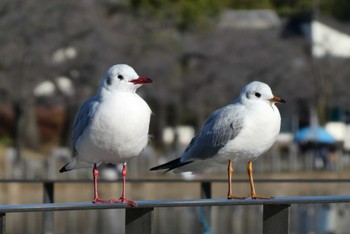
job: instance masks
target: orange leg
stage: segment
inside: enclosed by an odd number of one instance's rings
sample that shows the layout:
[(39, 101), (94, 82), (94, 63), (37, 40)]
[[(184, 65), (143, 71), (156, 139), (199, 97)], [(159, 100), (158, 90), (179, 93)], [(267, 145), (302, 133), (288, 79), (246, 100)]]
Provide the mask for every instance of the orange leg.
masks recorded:
[(261, 196), (257, 196), (256, 193), (254, 184), (253, 175), (253, 165), (252, 161), (249, 161), (248, 164), (247, 171), (248, 169), (248, 174), (249, 178), (250, 186), (251, 191), (250, 196), (252, 199), (270, 199), (273, 197)]
[(227, 171), (228, 173), (228, 190), (227, 199), (244, 199), (244, 197), (233, 196), (232, 191), (232, 179), (233, 169), (232, 160), (229, 160), (228, 165)]

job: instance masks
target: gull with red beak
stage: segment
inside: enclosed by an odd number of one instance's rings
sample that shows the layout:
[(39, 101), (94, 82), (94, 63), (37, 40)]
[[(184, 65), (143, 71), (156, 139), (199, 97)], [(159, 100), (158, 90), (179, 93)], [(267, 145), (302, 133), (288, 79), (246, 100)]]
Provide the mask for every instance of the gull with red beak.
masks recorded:
[[(135, 206), (136, 202), (126, 199), (125, 193), (126, 175), (126, 165), (128, 160), (139, 155), (146, 146), (149, 139), (148, 135), (151, 113), (151, 109), (147, 104), (135, 91), (145, 83), (152, 83), (152, 79), (138, 76), (132, 67), (124, 64), (119, 64), (111, 67), (104, 76), (99, 89), (97, 95), (86, 100), (81, 106), (76, 116), (72, 136), (72, 160), (65, 165), (59, 172), (64, 172), (80, 168), (93, 167), (94, 194), (93, 203), (116, 203), (120, 202)], [(122, 194), (119, 200), (103, 200), (99, 198), (97, 184), (98, 171), (97, 166), (101, 163), (123, 164), (122, 175), (123, 180), (122, 189)]]
[(176, 173), (189, 171), (193, 173), (202, 172), (219, 165), (224, 164), (228, 165), (228, 199), (239, 198), (246, 198), (233, 195), (231, 186), (233, 169), (233, 163), (244, 163), (248, 165), (247, 169), (249, 178), (251, 191), (248, 197), (255, 199), (260, 198), (271, 198), (256, 195), (253, 177), (253, 169), (252, 162), (269, 149), (274, 143), (280, 131), (281, 117), (275, 103), (285, 103), (284, 100), (273, 95), (269, 86), (261, 82), (255, 81), (246, 85), (241, 91), (239, 97), (229, 104), (213, 112), (208, 118), (198, 133), (192, 140), (180, 157), (167, 163), (152, 168), (149, 170), (172, 170)]

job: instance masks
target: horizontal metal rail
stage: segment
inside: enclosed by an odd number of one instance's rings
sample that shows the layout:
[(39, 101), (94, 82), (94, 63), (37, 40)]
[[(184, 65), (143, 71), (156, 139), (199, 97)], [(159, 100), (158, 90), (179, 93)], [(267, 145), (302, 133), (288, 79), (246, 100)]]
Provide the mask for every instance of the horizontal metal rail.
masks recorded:
[(180, 200), (147, 200), (137, 201), (137, 207), (131, 207), (121, 203), (101, 204), (94, 204), (90, 202), (68, 203), (25, 204), (9, 205), (0, 205), (0, 233), (6, 233), (5, 220), (7, 213), (26, 212), (47, 212), (60, 211), (83, 210), (112, 209), (125, 209), (125, 234), (133, 233), (148, 234), (152, 233), (152, 222), (153, 212), (155, 208), (177, 207), (221, 206), (254, 205), (263, 205), (263, 234), (284, 234), (289, 233), (290, 225), (290, 221), (289, 214), (291, 205), (310, 204), (348, 203), (350, 203), (350, 196), (308, 196), (306, 197), (279, 197), (271, 199), (234, 199), (230, 200), (224, 199), (202, 199)]
[[(283, 217), (288, 216), (289, 218), (289, 211), (285, 210), (292, 204), (303, 204), (303, 202), (307, 202), (310, 204), (312, 200), (316, 203), (327, 203), (348, 202), (347, 197), (341, 196), (336, 197), (303, 197), (287, 198), (278, 198), (270, 200), (219, 200), (211, 199), (207, 201), (201, 199), (201, 203), (208, 203), (207, 206), (224, 205), (244, 205), (248, 204), (253, 205), (264, 205), (264, 210), (275, 211), (279, 214), (283, 214)], [(13, 180), (2, 179), (0, 183), (41, 183), (43, 186), (43, 203), (51, 203), (46, 205), (47, 209), (43, 217), (44, 233), (52, 233), (53, 231), (54, 218), (53, 211), (55, 210), (67, 208), (68, 211), (74, 209), (68, 205), (71, 203), (65, 203), (66, 205), (59, 205), (59, 209), (54, 203), (54, 189), (56, 184), (61, 184), (92, 183), (90, 179), (70, 180), (23, 180), (19, 179)], [(212, 197), (212, 183), (227, 183), (227, 179), (197, 179), (185, 180), (181, 178), (157, 178), (137, 179), (129, 178), (127, 183), (200, 183), (201, 198), (208, 199)], [(350, 183), (350, 178), (338, 179), (315, 179), (311, 178), (293, 179), (261, 179), (255, 179), (255, 183)], [(101, 206), (98, 204), (91, 206), (91, 203), (74, 203), (75, 209), (108, 209), (127, 208), (122, 205), (108, 204), (110, 205), (104, 204)], [(173, 206), (180, 206), (186, 204), (186, 206), (191, 206), (191, 201), (181, 201), (181, 203), (177, 203), (177, 201), (168, 201), (162, 203), (162, 206), (174, 204)], [(148, 207), (140, 208), (140, 206), (147, 206), (148, 202), (140, 201), (139, 204), (139, 209), (151, 209), (157, 207), (155, 203)], [(100, 180), (99, 183), (111, 183), (122, 182), (118, 179), (116, 180)], [(233, 183), (247, 183), (248, 179), (234, 179)], [(278, 220), (278, 223), (283, 226), (289, 226), (286, 222), (290, 220), (281, 219), (283, 220)], [(274, 233), (278, 233), (275, 229), (275, 224), (271, 223), (271, 227)], [(15, 211), (16, 209), (12, 205), (10, 209), (14, 212), (26, 212), (24, 211)], [(145, 214), (149, 213), (149, 210), (144, 210), (139, 214)], [(264, 219), (270, 215), (270, 213), (264, 213)], [(32, 205), (34, 209), (39, 209), (37, 205)], [(135, 231), (141, 231), (132, 229), (132, 233), (138, 233)], [(152, 219), (146, 215), (146, 220)], [(147, 227), (143, 227), (143, 230), (148, 230)], [(130, 212), (126, 212), (126, 214), (130, 214)], [(126, 219), (130, 216), (126, 215)], [(274, 209), (278, 207), (277, 211)], [(264, 231), (264, 233), (270, 233), (265, 231)], [(267, 203), (261, 203), (262, 201)]]
[[(155, 178), (140, 179), (134, 178), (128, 178), (127, 181), (129, 183), (200, 183), (204, 182), (215, 183), (227, 183), (227, 179), (193, 179), (171, 178), (163, 178), (165, 179)], [(292, 178), (281, 179), (259, 178), (255, 178), (254, 181), (256, 183), (350, 183), (350, 178), (332, 179), (325, 179), (303, 178), (298, 179)], [(91, 183), (92, 181), (91, 179), (87, 179), (53, 180), (42, 179), (38, 180), (34, 179), (35, 180), (19, 179), (0, 179), (0, 184), (3, 183)], [(109, 183), (122, 182), (122, 179), (110, 180), (106, 180), (100, 179), (98, 183)], [(236, 183), (245, 183), (250, 181), (247, 179), (232, 179), (232, 182)]]
[[(265, 200), (256, 200), (248, 199), (240, 200), (210, 199), (212, 196), (212, 183), (227, 183), (227, 179), (196, 179), (186, 180), (179, 178), (131, 179), (127, 183), (199, 183), (200, 187), (202, 200), (160, 201), (138, 201), (139, 206), (134, 210), (122, 204), (105, 204), (79, 203), (68, 203), (54, 204), (54, 190), (56, 184), (61, 184), (92, 183), (90, 179), (76, 180), (23, 180), (19, 179), (13, 180), (0, 180), (0, 184), (17, 183), (41, 183), (43, 186), (43, 204), (13, 205), (0, 205), (0, 233), (5, 230), (5, 214), (13, 212), (29, 212), (42, 211), (46, 213), (43, 216), (43, 233), (53, 233), (54, 227), (54, 216), (53, 211), (74, 210), (103, 209), (117, 209), (126, 208), (125, 217), (126, 222), (125, 226), (126, 233), (151, 233), (151, 228), (152, 212), (154, 208), (159, 207), (199, 206), (219, 206), (242, 205), (261, 205), (264, 207), (263, 220), (263, 233), (288, 233), (289, 229), (289, 206), (293, 204), (311, 204), (334, 203), (349, 203), (349, 196), (295, 197), (283, 197)], [(350, 178), (338, 179), (315, 179), (303, 178), (301, 179), (256, 179), (255, 183), (350, 183)], [(119, 178), (118, 180), (100, 180), (99, 183), (111, 183), (122, 182)], [(248, 179), (233, 179), (234, 183), (248, 182)], [(26, 210), (21, 210), (24, 206)], [(281, 230), (275, 229), (283, 227)], [(137, 225), (133, 225), (135, 221)], [(144, 223), (148, 223), (145, 227)]]
[(350, 196), (317, 196), (283, 197), (278, 197), (270, 199), (197, 199), (175, 200), (144, 200), (136, 201), (138, 207), (132, 207), (122, 203), (99, 203), (95, 204), (91, 202), (55, 203), (25, 204), (0, 205), (0, 213), (34, 212), (53, 211), (81, 210), (112, 209), (124, 209), (155, 208), (177, 207), (210, 206), (222, 206), (245, 205), (285, 205), (316, 204), (343, 203), (350, 203)]

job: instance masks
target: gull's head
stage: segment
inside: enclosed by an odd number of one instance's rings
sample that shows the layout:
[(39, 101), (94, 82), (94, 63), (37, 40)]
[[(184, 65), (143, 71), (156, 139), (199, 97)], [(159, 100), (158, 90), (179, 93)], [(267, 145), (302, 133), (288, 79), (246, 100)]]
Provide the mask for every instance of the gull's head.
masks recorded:
[(146, 77), (140, 76), (137, 74), (133, 68), (125, 64), (118, 64), (111, 67), (110, 67), (104, 76), (104, 77), (101, 84), (101, 89), (105, 89), (111, 92), (116, 91), (129, 91), (134, 92), (141, 86), (146, 83), (150, 83), (154, 82), (150, 79)]
[(241, 91), (240, 95), (240, 99), (241, 99), (243, 103), (257, 103), (262, 102), (270, 104), (279, 103), (286, 103), (284, 102), (286, 101), (279, 97), (273, 95), (273, 94), (270, 87), (266, 84), (262, 82), (257, 81), (253, 81), (245, 86)]

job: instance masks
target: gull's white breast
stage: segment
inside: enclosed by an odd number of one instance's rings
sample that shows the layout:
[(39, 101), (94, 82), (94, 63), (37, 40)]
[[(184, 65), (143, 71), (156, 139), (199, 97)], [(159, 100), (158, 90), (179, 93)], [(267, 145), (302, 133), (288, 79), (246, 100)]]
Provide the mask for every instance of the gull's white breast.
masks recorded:
[(151, 111), (146, 102), (135, 93), (121, 92), (116, 93), (112, 93), (105, 97), (100, 103), (90, 123), (78, 140), (77, 145), (78, 155), (79, 159), (90, 163), (97, 163), (101, 162), (110, 163), (119, 163), (124, 162), (128, 159), (139, 155), (146, 146), (148, 141), (148, 134)]
[(277, 108), (274, 104), (264, 103), (257, 103), (257, 105), (252, 105), (243, 109), (241, 114), (244, 115), (244, 122), (243, 127), (238, 135), (230, 141), (221, 149), (218, 152), (214, 158), (217, 162), (226, 163), (230, 159), (234, 161), (243, 162), (247, 162), (255, 159), (268, 150), (274, 143), (279, 133), (281, 120), (280, 114)]

